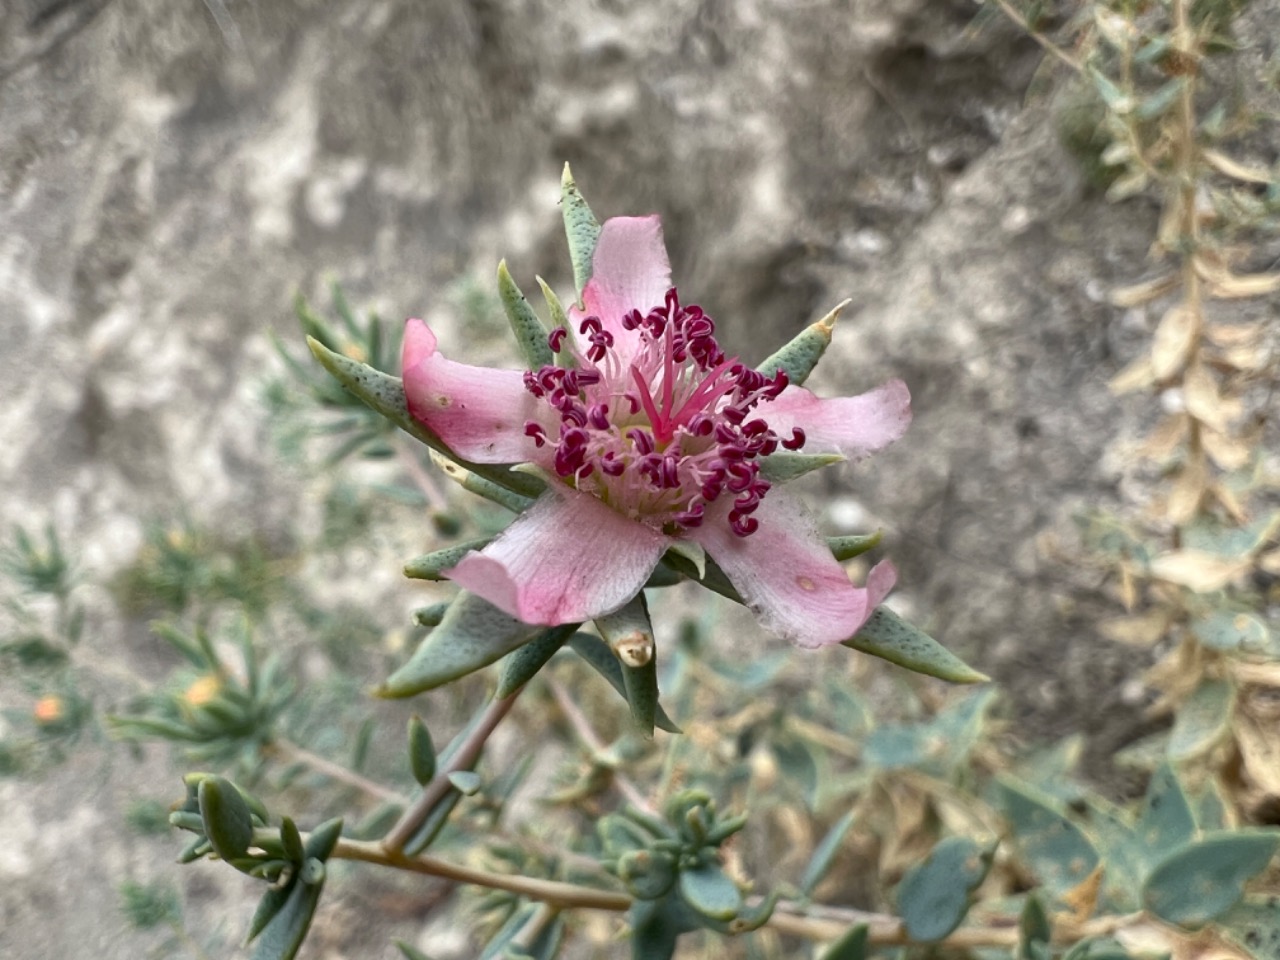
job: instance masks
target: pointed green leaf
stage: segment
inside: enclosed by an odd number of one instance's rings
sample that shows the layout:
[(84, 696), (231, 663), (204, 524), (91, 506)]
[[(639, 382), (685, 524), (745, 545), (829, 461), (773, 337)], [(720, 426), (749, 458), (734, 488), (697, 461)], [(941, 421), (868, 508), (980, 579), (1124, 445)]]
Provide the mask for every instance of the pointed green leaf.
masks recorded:
[(913, 671), (957, 683), (975, 683), (988, 682), (990, 678), (970, 667), (917, 627), (906, 622), (886, 607), (880, 606), (871, 616), (854, 637), (841, 642), (846, 646), (881, 658)]
[(609, 645), (624, 667), (644, 667), (652, 661), (655, 649), (654, 634), (644, 594), (639, 593), (618, 610), (596, 620), (596, 626), (601, 636)]
[(1034, 891), (1028, 895), (1019, 919), (1019, 943), (1016, 954), (1016, 960), (1038, 960), (1047, 955), (1044, 950), (1049, 946), (1052, 936), (1052, 927), (1043, 903)]
[(432, 960), (429, 956), (416, 948), (400, 940), (394, 940), (393, 943), (401, 952), (405, 960)]
[(334, 818), (324, 822), (315, 828), (307, 839), (305, 845), (306, 858), (313, 858), (323, 862), (328, 860), (341, 837), (343, 824), (343, 818)]
[(1135, 836), (1141, 848), (1143, 860), (1148, 870), (1165, 857), (1169, 851), (1192, 839), (1196, 831), (1196, 823), (1187, 797), (1171, 766), (1166, 762), (1156, 769), (1149, 783), (1142, 809), (1135, 827)]
[(845, 462), (847, 458), (839, 454), (812, 454), (779, 452), (770, 455), (759, 460), (760, 472), (765, 479), (775, 484), (781, 484), (789, 482), (816, 470)]
[(1138, 104), (1135, 112), (1140, 119), (1151, 120), (1160, 116), (1170, 109), (1178, 100), (1183, 90), (1189, 81), (1186, 76), (1179, 76), (1168, 81), (1149, 96), (1142, 99)]
[(644, 737), (653, 738), (658, 700), (657, 659), (653, 656), (645, 665), (637, 667), (622, 663), (624, 687), (632, 718)]
[[(582, 632), (576, 632), (570, 637), (569, 646), (598, 673), (625, 699), (627, 698), (623, 677), (623, 668), (617, 657), (605, 642), (599, 638)], [(656, 709), (654, 721), (656, 727), (670, 733), (680, 734), (681, 730), (674, 723), (659, 704)]]
[(258, 936), (251, 960), (293, 960), (301, 946), (308, 931), (323, 888), (322, 881), (312, 884), (294, 881), (288, 888), (288, 893), (282, 906), (275, 911)]
[(850, 810), (833, 825), (815, 848), (799, 884), (799, 888), (803, 895), (807, 897), (812, 895), (815, 888), (829, 869), (840, 850), (846, 835), (854, 822), (855, 810)]
[(482, 783), (480, 776), (475, 771), (465, 770), (449, 772), (448, 778), (452, 786), (464, 796), (472, 796), (478, 792)]
[(401, 380), (331, 350), (314, 338), (308, 338), (308, 344), (317, 360), (349, 392), (394, 424), (432, 449), (456, 461), (467, 470), (523, 496), (536, 497), (543, 489), (542, 482), (531, 475), (513, 472), (501, 466), (472, 464), (456, 457), (436, 434), (411, 416), (408, 410)]
[(714, 920), (730, 921), (737, 917), (743, 906), (742, 896), (736, 885), (717, 865), (708, 864), (681, 870), (679, 876), (679, 888), (682, 899), (697, 913)]
[(699, 579), (706, 576), (707, 555), (702, 545), (692, 540), (677, 540), (669, 547), (669, 552), (679, 556), (688, 561), (696, 571)]
[(534, 913), (537, 908), (530, 904), (525, 904), (513, 913), (488, 943), (480, 956), (480, 960), (497, 960), (505, 948)]
[(993, 859), (995, 848), (993, 844), (984, 849), (966, 837), (950, 837), (940, 842), (923, 862), (909, 868), (897, 890), (899, 911), (909, 937), (916, 942), (933, 942), (943, 939), (959, 926), (968, 911), (973, 893), (985, 878)]
[(826, 538), (828, 547), (837, 561), (843, 562), (861, 555), (879, 545), (883, 538), (883, 533), (879, 530), (872, 534), (866, 535), (854, 535), (831, 537)]
[(417, 557), (405, 563), (403, 570), (405, 577), (437, 582), (448, 578), (442, 572), (457, 565), (467, 553), (481, 550), (491, 542), (493, 538), (479, 538), (455, 544)]
[(1147, 879), (1143, 889), (1143, 901), (1146, 908), (1163, 920), (1191, 928), (1199, 927), (1230, 911), (1243, 897), (1245, 883), (1267, 867), (1280, 844), (1280, 833), (1268, 829), (1206, 833), (1202, 839), (1178, 847), (1158, 864)]
[(428, 729), (419, 716), (415, 714), (410, 719), (408, 725), (408, 741), (411, 772), (418, 785), (425, 785), (433, 779), (437, 768), (437, 758), (435, 748)]
[(487, 666), (523, 644), (543, 628), (522, 623), (477, 596), (463, 591), (453, 602), (441, 623), (428, 634), (408, 662), (393, 674), (376, 693), (387, 698), (408, 697), (437, 687)]
[[(562, 328), (570, 332), (568, 337), (572, 338), (573, 332), (568, 315), (563, 305), (554, 291), (540, 276), (536, 278), (548, 307), (551, 329)], [(567, 369), (571, 369), (577, 366), (572, 350), (565, 348), (554, 354), (556, 366)]]
[(260, 900), (251, 919), (250, 926), (245, 943), (250, 944), (260, 934), (285, 905), (296, 883), (296, 879), (283, 886), (269, 888)]
[(548, 331), (510, 274), (505, 259), (499, 263), (497, 272), (499, 297), (517, 342), (517, 346), (529, 370), (537, 371), (554, 363), (554, 355), (548, 343)]
[(305, 849), (300, 832), (292, 819), (286, 816), (282, 818), (280, 833), (281, 844), (286, 860), (298, 866), (305, 861), (306, 857)]
[(582, 294), (592, 275), (594, 254), (601, 228), (586, 201), (580, 194), (567, 162), (562, 175), (561, 192), (561, 208), (580, 305)]
[(789, 383), (798, 386), (802, 385), (815, 368), (830, 343), (836, 320), (841, 312), (851, 301), (845, 300), (820, 320), (804, 329), (785, 345), (760, 364), (756, 370), (768, 377), (772, 377), (779, 371), (786, 373)]
[(535, 675), (568, 640), (580, 625), (576, 624), (567, 624), (545, 630), (539, 635), (513, 652), (504, 662), (497, 690), (494, 695), (495, 699), (505, 699), (522, 687)]
[(1225, 680), (1206, 680), (1201, 683), (1186, 702), (1179, 708), (1167, 747), (1169, 759), (1177, 761), (1193, 759), (1203, 755), (1217, 745), (1228, 733), (1235, 702), (1235, 685)]
[(996, 786), (998, 797), (1013, 828), (1012, 839), (1026, 864), (1037, 879), (1053, 894), (1059, 896), (1077, 886), (1092, 872), (1099, 862), (1098, 852), (1085, 834), (1060, 811), (1056, 802), (1031, 786), (1006, 776), (999, 779)]
[(408, 856), (416, 856), (428, 847), (436, 838), (446, 823), (462, 796), (460, 792), (451, 789), (432, 810), (417, 831), (404, 846), (404, 853)]
[(228, 862), (244, 857), (253, 839), (253, 826), (250, 808), (234, 785), (223, 778), (214, 776), (201, 781), (198, 790), (199, 807), (205, 833), (219, 857)]
[(821, 955), (820, 960), (866, 960), (868, 954), (867, 945), (869, 928), (867, 924), (859, 924), (852, 927), (836, 940), (831, 943)]
[(1275, 896), (1262, 897), (1249, 897), (1218, 918), (1214, 927), (1257, 960), (1280, 960), (1280, 903)]

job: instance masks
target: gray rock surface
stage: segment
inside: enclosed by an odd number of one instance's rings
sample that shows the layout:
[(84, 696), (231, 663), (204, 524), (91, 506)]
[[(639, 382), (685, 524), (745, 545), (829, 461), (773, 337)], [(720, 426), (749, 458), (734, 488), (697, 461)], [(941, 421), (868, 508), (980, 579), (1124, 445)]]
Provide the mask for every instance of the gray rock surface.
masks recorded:
[[(1116, 315), (1100, 291), (1141, 274), (1155, 213), (1143, 200), (1116, 207), (1089, 193), (1057, 142), (1044, 100), (1023, 104), (1039, 52), (1011, 27), (965, 30), (976, 8), (964, 0), (654, 0), (472, 0), (10, 0), (0, 5), (0, 345), (0, 525), (52, 518), (95, 576), (108, 577), (136, 554), (145, 519), (180, 509), (240, 530), (284, 530), (301, 482), (271, 456), (257, 392), (272, 362), (267, 329), (291, 333), (290, 300), (337, 277), (354, 303), (431, 319), (455, 352), (474, 336), (453, 321), (459, 278), (488, 283), (499, 256), (527, 286), (538, 272), (563, 290), (570, 284), (556, 205), (560, 167), (566, 159), (599, 214), (661, 212), (682, 292), (705, 307), (750, 360), (848, 295), (854, 299), (816, 382), (829, 391), (866, 389), (894, 375), (910, 384), (917, 416), (908, 437), (885, 455), (810, 490), (883, 523), (911, 613), (1004, 685), (1011, 712), (1031, 739), (1085, 730), (1095, 764), (1136, 732), (1133, 709), (1120, 700), (1134, 657), (1096, 637), (1090, 625), (1107, 605), (1087, 575), (1047, 564), (1035, 549), (1036, 534), (1062, 524), (1079, 503), (1106, 501), (1117, 479), (1100, 466), (1105, 446), (1147, 408), (1108, 396)], [(19, 958), (141, 958), (160, 941), (127, 930), (115, 904), (121, 875), (148, 876), (172, 851), (113, 832), (130, 797), (172, 775), (160, 754), (63, 769), (35, 784), (0, 780), (0, 956)], [(228, 870), (183, 879), (214, 904), (234, 943), (247, 891)], [(141, 625), (104, 622), (91, 642), (133, 670), (153, 676)], [(390, 956), (384, 931), (361, 921), (317, 941), (311, 956)]]

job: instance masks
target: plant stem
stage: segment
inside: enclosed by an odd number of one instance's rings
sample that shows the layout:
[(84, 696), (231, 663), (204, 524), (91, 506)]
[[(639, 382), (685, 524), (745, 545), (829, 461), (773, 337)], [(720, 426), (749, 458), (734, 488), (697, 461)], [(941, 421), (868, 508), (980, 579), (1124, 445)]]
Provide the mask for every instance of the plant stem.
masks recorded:
[(1009, 0), (992, 0), (996, 5), (1016, 24), (1044, 49), (1049, 53), (1078, 73), (1083, 69), (1080, 63), (1074, 58), (1032, 26), (1025, 16), (1013, 6)]
[(318, 755), (286, 739), (277, 737), (264, 748), (267, 752), (277, 755), (281, 760), (303, 763), (316, 772), (352, 787), (380, 801), (407, 804), (407, 798), (397, 791), (376, 782), (346, 767)]
[[(589, 720), (568, 694), (563, 685), (553, 678), (546, 676), (545, 682), (559, 708), (566, 718), (583, 744), (597, 757), (601, 756), (607, 751), (607, 746), (592, 726)], [(615, 767), (610, 767), (614, 783), (629, 803), (648, 813), (657, 812), (636, 785), (627, 775)]]
[(358, 841), (341, 839), (334, 850), (332, 857), (381, 865), (461, 883), (468, 883), (518, 894), (555, 906), (605, 910), (619, 912), (629, 909), (632, 901), (628, 894), (600, 890), (574, 884), (516, 875), (505, 875), (463, 866), (426, 855), (412, 857), (386, 847), (386, 842)]
[(474, 765), (488, 738), (510, 711), (521, 690), (518, 690), (502, 700), (491, 700), (479, 721), (466, 735), (445, 766), (438, 771), (383, 839), (380, 846), (390, 855), (401, 855), (404, 847), (437, 805), (453, 788), (448, 774), (469, 769)]

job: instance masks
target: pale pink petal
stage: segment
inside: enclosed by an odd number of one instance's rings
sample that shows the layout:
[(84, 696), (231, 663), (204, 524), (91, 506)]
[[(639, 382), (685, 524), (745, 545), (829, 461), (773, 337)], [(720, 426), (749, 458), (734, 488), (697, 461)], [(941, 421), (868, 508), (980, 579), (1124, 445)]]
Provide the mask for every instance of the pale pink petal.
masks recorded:
[(864, 617), (849, 633), (850, 637), (861, 627), (874, 611), (884, 600), (896, 584), (897, 580), (897, 570), (889, 560), (883, 560), (872, 567), (867, 576), (865, 588), (868, 600)]
[(422, 320), (411, 319), (406, 322), (402, 353), (402, 374), (409, 413), (433, 430), (459, 457), (479, 463), (514, 463), (535, 460), (538, 453), (533, 440), (525, 434), (525, 424), (532, 419), (544, 423), (552, 437), (558, 435), (552, 410), (525, 390), (522, 372), (472, 366), (448, 360), (436, 351), (437, 339)]
[[(812, 648), (837, 643), (851, 636), (865, 620), (873, 606), (869, 591), (853, 586), (842, 566), (834, 559), (804, 507), (778, 489), (769, 492), (753, 516), (759, 520), (759, 529), (745, 537), (738, 537), (719, 513), (686, 535), (701, 544), (722, 569), (765, 628), (798, 646)], [(887, 588), (882, 574), (877, 576), (876, 589)]]
[(458, 584), (526, 623), (553, 625), (591, 620), (615, 611), (634, 597), (641, 589), (671, 541), (667, 537), (610, 509), (596, 498), (564, 488), (547, 492), (480, 553), (471, 553), (445, 574)]
[(807, 438), (801, 453), (841, 453), (852, 461), (882, 449), (901, 437), (911, 422), (910, 395), (905, 383), (896, 379), (859, 396), (824, 399), (801, 387), (788, 387), (776, 400), (762, 404), (756, 409), (780, 438), (789, 438), (794, 427), (802, 428)]
[(643, 314), (664, 302), (665, 294), (672, 286), (670, 268), (659, 217), (652, 216), (611, 218), (603, 224), (593, 258), (593, 274), (583, 292), (584, 310), (573, 309), (574, 334), (583, 345), (577, 323), (585, 316), (598, 315), (605, 330), (613, 334), (620, 359), (625, 363), (634, 352), (630, 344), (638, 341), (637, 333), (622, 329), (621, 318), (635, 308)]

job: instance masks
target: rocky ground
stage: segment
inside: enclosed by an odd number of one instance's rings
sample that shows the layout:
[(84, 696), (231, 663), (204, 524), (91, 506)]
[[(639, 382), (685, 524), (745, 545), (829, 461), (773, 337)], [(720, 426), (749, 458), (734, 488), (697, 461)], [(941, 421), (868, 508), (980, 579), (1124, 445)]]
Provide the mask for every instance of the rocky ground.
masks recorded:
[[(1104, 451), (1152, 412), (1148, 400), (1111, 398), (1104, 385), (1147, 336), (1151, 319), (1107, 306), (1105, 290), (1143, 275), (1157, 208), (1143, 199), (1113, 206), (1090, 190), (1056, 135), (1053, 105), (1067, 81), (1018, 30), (999, 21), (974, 31), (969, 0), (654, 0), (470, 0), (12, 0), (0, 5), (0, 347), (0, 525), (51, 519), (99, 580), (133, 559), (147, 519), (176, 511), (250, 531), (287, 528), (299, 480), (274, 459), (261, 426), (260, 384), (272, 363), (267, 330), (291, 332), (290, 301), (340, 279), (352, 301), (390, 316), (425, 315), (456, 351), (474, 335), (453, 320), (465, 284), (488, 281), (500, 256), (525, 283), (537, 272), (564, 290), (570, 283), (556, 208), (560, 167), (567, 159), (598, 214), (661, 212), (678, 280), (751, 360), (846, 296), (854, 298), (816, 382), (827, 391), (864, 389), (897, 375), (914, 395), (915, 425), (889, 453), (811, 489), (837, 523), (883, 524), (911, 615), (1002, 684), (1008, 713), (1032, 741), (1083, 731), (1095, 773), (1114, 749), (1142, 732), (1131, 679), (1140, 664), (1091, 627), (1109, 605), (1095, 576), (1043, 558), (1037, 535), (1066, 526), (1074, 509), (1114, 498), (1118, 474)], [(173, 776), (161, 754), (91, 760), (32, 782), (0, 781), (0, 956), (137, 958), (153, 943), (118, 920), (113, 877), (154, 870), (154, 849), (116, 831), (121, 809), (140, 783)], [(105, 617), (92, 636), (100, 657), (148, 674), (145, 628)], [(190, 894), (217, 904), (238, 896), (237, 878), (206, 870)], [(332, 937), (313, 956), (391, 956)]]

